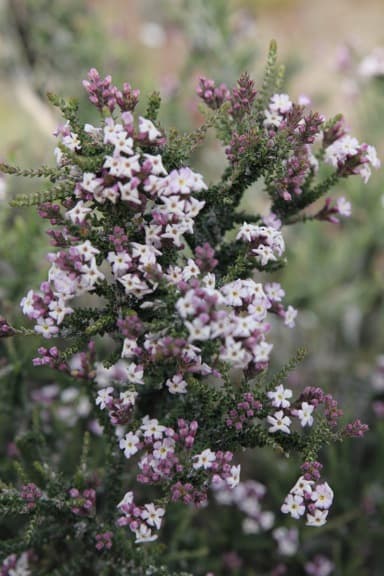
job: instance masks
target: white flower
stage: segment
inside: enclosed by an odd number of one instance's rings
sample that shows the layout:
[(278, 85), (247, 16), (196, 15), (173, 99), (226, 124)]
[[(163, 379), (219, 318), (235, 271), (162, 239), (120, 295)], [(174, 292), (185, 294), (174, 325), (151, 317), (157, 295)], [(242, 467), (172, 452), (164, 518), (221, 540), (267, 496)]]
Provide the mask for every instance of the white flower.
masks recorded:
[(265, 266), (271, 261), (276, 261), (277, 259), (271, 247), (261, 244), (257, 247), (258, 248), (252, 249), (252, 253), (256, 255), (261, 266)]
[(273, 526), (275, 518), (273, 513), (269, 511), (262, 511), (259, 515), (258, 520), (260, 524), (260, 527), (264, 530), (268, 530)]
[(162, 253), (154, 247), (149, 245), (132, 242), (130, 245), (132, 252), (133, 258), (139, 258), (140, 263), (144, 266), (151, 265), (156, 265), (156, 256), (161, 256)]
[(295, 409), (295, 414), (299, 419), (302, 427), (309, 426), (309, 427), (313, 425), (313, 421), (314, 421), (312, 414), (314, 410), (314, 406), (311, 404), (306, 403), (308, 402), (303, 402), (300, 409), (296, 410)]
[(298, 312), (296, 309), (291, 306), (288, 306), (288, 307), (284, 314), (284, 324), (292, 329), (295, 325), (295, 320), (297, 316)]
[(272, 534), (278, 544), (278, 552), (283, 555), (288, 556), (292, 556), (297, 552), (299, 543), (298, 534), (297, 528), (289, 528), (281, 526), (275, 529)]
[(35, 293), (33, 290), (29, 290), (29, 291), (25, 297), (21, 300), (20, 305), (22, 309), (23, 314), (29, 317), (33, 317), (36, 313), (33, 303), (33, 301)]
[(110, 137), (110, 141), (114, 146), (114, 154), (120, 154), (122, 153), (130, 155), (133, 154), (133, 141), (131, 137), (128, 137), (126, 131), (122, 131)]
[(144, 156), (151, 164), (151, 170), (152, 174), (157, 175), (165, 175), (167, 174), (166, 170), (163, 165), (161, 155), (156, 155), (144, 154)]
[(352, 212), (352, 210), (351, 203), (344, 198), (345, 197), (341, 197), (337, 199), (336, 204), (337, 213), (341, 216), (346, 217), (350, 217)]
[(328, 510), (324, 510), (316, 509), (313, 514), (307, 514), (307, 518), (306, 525), (311, 526), (319, 527), (324, 525), (326, 522), (328, 514)]
[(264, 119), (263, 123), (264, 127), (268, 128), (273, 126), (274, 127), (278, 128), (280, 126), (283, 119), (283, 116), (276, 111), (265, 110), (264, 113)]
[(77, 134), (73, 132), (70, 133), (70, 134), (63, 137), (62, 139), (62, 143), (65, 147), (74, 152), (76, 149), (80, 149), (81, 147), (79, 138)]
[(85, 172), (83, 175), (83, 179), (81, 183), (81, 188), (86, 191), (91, 193), (94, 194), (102, 189), (102, 179), (98, 178), (97, 178), (95, 174), (90, 172)]
[(248, 338), (255, 330), (259, 324), (254, 315), (250, 315), (248, 316), (237, 316), (235, 319), (235, 325), (233, 331), (233, 335), (236, 337)]
[(125, 337), (123, 346), (122, 355), (121, 353), (122, 358), (132, 358), (136, 356), (135, 350), (137, 347), (137, 340), (135, 339), (130, 338), (126, 338)]
[(122, 274), (124, 275), (128, 270), (132, 262), (132, 260), (129, 254), (125, 252), (121, 252), (117, 253), (113, 252), (109, 252), (107, 257), (107, 261), (112, 265), (112, 271), (114, 275), (119, 276)]
[(138, 452), (138, 446), (140, 442), (138, 435), (131, 432), (129, 432), (120, 440), (119, 444), (120, 448), (124, 451), (124, 454), (127, 459)]
[[(193, 197), (190, 197), (189, 200), (185, 201), (184, 210), (184, 214), (185, 214), (184, 218), (186, 221), (187, 217), (188, 217), (192, 219), (195, 218), (199, 213), (205, 205), (206, 201), (200, 201)], [(190, 233), (194, 232), (193, 231), (193, 220), (192, 220), (192, 224), (190, 229)]]
[(81, 287), (86, 290), (90, 291), (97, 282), (104, 280), (105, 276), (97, 267), (95, 259), (92, 259), (88, 265), (83, 265), (80, 269), (82, 273), (81, 280)]
[(278, 385), (275, 389), (267, 393), (268, 398), (272, 400), (271, 405), (278, 408), (287, 408), (291, 405), (289, 399), (292, 398), (293, 393), (291, 389), (282, 387), (284, 385)]
[(153, 291), (153, 290), (149, 288), (145, 281), (141, 280), (137, 274), (130, 274), (128, 273), (117, 279), (124, 286), (126, 294), (132, 294), (138, 298), (142, 298), (145, 295)]
[(119, 181), (118, 183), (121, 199), (123, 201), (131, 202), (138, 205), (141, 205), (141, 201), (139, 196), (139, 192), (136, 186), (134, 186), (134, 181), (133, 179), (125, 184)]
[(299, 496), (304, 496), (304, 493), (312, 494), (312, 487), (314, 483), (314, 481), (310, 480), (306, 480), (304, 476), (300, 476), (296, 483), (290, 491), (291, 493), (301, 495)]
[(188, 259), (188, 265), (184, 267), (183, 272), (183, 280), (187, 282), (190, 278), (198, 276), (200, 273), (200, 271), (197, 265), (194, 261), (192, 258)]
[(41, 317), (37, 319), (37, 323), (34, 327), (35, 332), (39, 333), (45, 338), (49, 339), (54, 335), (58, 333), (59, 330), (55, 323), (53, 319), (49, 317), (43, 318)]
[(252, 350), (254, 358), (253, 359), (255, 363), (261, 363), (268, 362), (270, 353), (271, 352), (273, 348), (273, 344), (264, 341), (254, 346)]
[(125, 406), (134, 406), (138, 395), (139, 394), (135, 391), (131, 390), (127, 390), (123, 392), (120, 392), (119, 398), (122, 400), (122, 404)]
[(236, 237), (236, 239), (244, 240), (245, 241), (250, 242), (256, 238), (257, 236), (258, 226), (248, 223), (244, 222), (239, 231)]
[(30, 576), (31, 574), (28, 563), (28, 554), (24, 551), (18, 559), (15, 567), (10, 569), (7, 573), (8, 576)]
[(157, 140), (161, 136), (161, 132), (157, 129), (151, 121), (142, 117), (139, 117), (139, 133), (144, 135), (146, 134), (148, 138), (152, 142)]
[(271, 101), (269, 105), (270, 110), (277, 112), (285, 113), (291, 110), (292, 106), (292, 102), (290, 100), (288, 95), (286, 94), (275, 94), (271, 97)]
[(161, 441), (158, 441), (154, 443), (153, 457), (159, 460), (163, 460), (167, 459), (170, 455), (174, 453), (175, 441), (171, 438), (167, 437)]
[(129, 505), (133, 503), (133, 493), (134, 492), (130, 491), (128, 492), (127, 492), (117, 506), (117, 508), (128, 507)]
[(110, 400), (112, 400), (113, 396), (114, 388), (110, 386), (99, 390), (95, 401), (96, 405), (98, 405), (101, 410), (104, 410)]
[(161, 198), (163, 205), (159, 207), (160, 211), (165, 214), (169, 215), (169, 220), (172, 215), (178, 218), (183, 218), (184, 214), (185, 200), (176, 194), (171, 196), (165, 196)]
[(116, 125), (114, 121), (112, 118), (107, 118), (105, 122), (104, 131), (104, 142), (105, 144), (109, 143), (113, 143), (113, 141), (117, 138), (119, 133), (124, 131), (122, 124), (117, 123)]
[(65, 316), (69, 314), (73, 313), (73, 309), (67, 306), (66, 305), (63, 299), (59, 298), (58, 300), (52, 300), (49, 305), (49, 316), (55, 320), (58, 325), (63, 321)]
[(255, 327), (266, 318), (267, 314), (267, 310), (270, 305), (269, 300), (259, 299), (255, 299), (248, 307), (248, 311), (252, 316), (256, 323)]
[(254, 519), (250, 517), (243, 519), (242, 526), (243, 532), (246, 534), (258, 534), (260, 531), (260, 526), (258, 522)]
[(98, 249), (93, 246), (89, 240), (86, 240), (85, 242), (74, 247), (77, 252), (82, 256), (84, 261), (89, 262), (87, 261), (93, 260), (94, 256), (100, 253)]
[(315, 502), (316, 508), (323, 509), (328, 509), (332, 504), (334, 496), (333, 490), (330, 487), (327, 482), (322, 483), (316, 486), (315, 490), (312, 491), (311, 498), (312, 501)]
[(55, 147), (54, 150), (54, 154), (57, 166), (62, 166), (64, 155), (62, 151), (59, 147)]
[(285, 514), (290, 514), (292, 518), (299, 519), (305, 512), (305, 507), (303, 497), (298, 495), (288, 494), (282, 506), (281, 507), (281, 511)]
[(239, 485), (240, 479), (241, 464), (236, 466), (231, 466), (231, 475), (225, 479), (228, 486), (232, 489)]
[(188, 341), (200, 340), (208, 340), (210, 337), (210, 324), (205, 324), (201, 321), (199, 317), (193, 320), (192, 322), (186, 321), (185, 324), (189, 332), (189, 336)]
[(220, 352), (220, 360), (228, 363), (235, 367), (239, 367), (241, 368), (247, 366), (251, 359), (251, 355), (243, 348), (242, 342), (238, 341), (237, 342), (231, 337), (226, 337), (225, 342), (225, 347), (222, 348)]
[(206, 184), (204, 183), (202, 175), (191, 170), (190, 171), (190, 180), (193, 192), (199, 192), (208, 188)]
[(211, 468), (213, 463), (216, 459), (216, 457), (215, 453), (208, 448), (199, 454), (192, 457), (197, 460), (196, 461), (193, 465), (194, 470), (195, 469), (199, 469), (204, 468), (205, 470)]
[(225, 303), (230, 306), (242, 306), (243, 302), (243, 298), (242, 281), (237, 279), (236, 281), (226, 284), (221, 288), (221, 290), (225, 297)]
[(83, 223), (86, 218), (88, 214), (92, 212), (92, 209), (86, 206), (81, 199), (72, 209), (66, 212), (65, 217), (70, 220), (74, 224), (79, 224)]
[(371, 165), (373, 167), (377, 169), (380, 167), (381, 163), (380, 159), (377, 157), (377, 153), (375, 148), (376, 147), (368, 145), (366, 150), (365, 157)]
[(165, 383), (168, 388), (169, 392), (172, 394), (185, 394), (187, 391), (187, 382), (182, 378), (184, 377), (180, 374), (176, 374), (172, 379), (167, 379), (166, 383)]
[(157, 419), (151, 419), (146, 415), (142, 420), (142, 424), (140, 428), (144, 433), (144, 437), (152, 437), (155, 439), (161, 439), (163, 436), (163, 434), (166, 430), (166, 426), (160, 425)]
[(136, 363), (132, 363), (130, 364), (129, 364), (126, 370), (126, 376), (129, 382), (133, 383), (134, 384), (140, 384), (140, 385), (144, 384), (143, 375), (144, 377), (144, 371), (143, 366), (139, 365), (134, 364)]
[(272, 433), (280, 431), (285, 433), (290, 434), (290, 430), (289, 427), (291, 423), (291, 419), (287, 416), (284, 416), (284, 412), (282, 411), (275, 412), (273, 416), (269, 415), (267, 417), (267, 422), (272, 425), (268, 429), (270, 433)]
[(144, 506), (144, 509), (141, 514), (141, 518), (146, 521), (149, 526), (154, 526), (158, 531), (161, 525), (162, 519), (165, 513), (165, 509), (160, 507), (155, 507), (154, 503), (149, 503)]
[(94, 126), (93, 125), (89, 123), (85, 123), (83, 128), (85, 133), (86, 133), (92, 136), (97, 136), (101, 133), (102, 129)]
[(134, 531), (136, 538), (135, 543), (137, 544), (142, 543), (151, 542), (157, 539), (158, 536), (153, 534), (152, 533), (151, 529), (144, 523), (139, 525), (139, 529)]
[(326, 148), (324, 159), (325, 161), (335, 167), (337, 167), (339, 162), (344, 162), (348, 156), (352, 156), (356, 155), (359, 151), (360, 145), (357, 139), (348, 135), (346, 135), (332, 143), (331, 145)]

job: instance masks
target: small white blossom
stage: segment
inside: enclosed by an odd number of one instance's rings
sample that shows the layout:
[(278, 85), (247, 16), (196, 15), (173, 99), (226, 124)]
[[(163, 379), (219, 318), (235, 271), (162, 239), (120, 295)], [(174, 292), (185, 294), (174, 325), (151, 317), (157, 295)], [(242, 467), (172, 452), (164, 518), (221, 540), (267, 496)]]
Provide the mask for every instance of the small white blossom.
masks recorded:
[(293, 328), (295, 325), (295, 320), (297, 316), (298, 312), (297, 310), (290, 305), (289, 305), (287, 309), (284, 314), (284, 324), (290, 328)]
[(161, 439), (163, 436), (163, 434), (166, 430), (166, 426), (160, 425), (157, 419), (151, 419), (147, 416), (143, 418), (141, 427), (140, 428), (144, 433), (144, 437), (152, 437), (155, 439)]
[(124, 454), (127, 459), (129, 458), (138, 452), (138, 446), (140, 443), (140, 439), (137, 434), (131, 433), (133, 432), (128, 432), (119, 442), (120, 449), (124, 450)]
[(307, 519), (306, 524), (308, 526), (318, 527), (323, 526), (326, 522), (328, 514), (328, 510), (324, 510), (316, 509), (313, 514), (307, 514), (306, 519)]
[(282, 385), (278, 385), (274, 390), (268, 392), (267, 395), (271, 402), (272, 406), (279, 408), (287, 408), (291, 405), (289, 399), (292, 398), (293, 393), (291, 389), (286, 388)]
[(242, 466), (239, 465), (235, 466), (231, 466), (231, 475), (225, 479), (228, 486), (232, 489), (239, 485), (240, 481), (240, 475), (241, 467)]
[(165, 509), (161, 507), (157, 507), (152, 503), (145, 505), (143, 510), (141, 514), (141, 518), (146, 521), (147, 525), (155, 527), (158, 531), (161, 525), (162, 519), (165, 513)]
[(306, 402), (303, 402), (300, 409), (295, 410), (295, 416), (297, 416), (300, 421), (301, 426), (303, 427), (307, 426), (311, 427), (313, 425), (314, 419), (312, 415), (312, 414), (314, 410), (314, 406), (313, 405)]
[(144, 523), (139, 525), (139, 529), (134, 531), (136, 538), (135, 543), (137, 544), (142, 543), (151, 542), (157, 539), (158, 535), (152, 533), (151, 529)]
[(284, 416), (284, 412), (282, 411), (275, 412), (273, 416), (269, 415), (267, 417), (267, 422), (271, 425), (268, 429), (270, 433), (281, 432), (285, 433), (290, 434), (290, 428), (291, 420), (288, 416)]
[(304, 493), (311, 494), (312, 492), (312, 487), (314, 483), (314, 481), (310, 480), (306, 480), (304, 476), (301, 476), (293, 487), (290, 492), (294, 494), (297, 494), (304, 497)]
[(48, 339), (57, 334), (59, 330), (54, 321), (51, 317), (43, 318), (41, 317), (37, 319), (37, 323), (34, 327), (35, 332), (41, 334), (43, 337)]
[(331, 506), (333, 501), (334, 495), (333, 491), (326, 481), (323, 483), (316, 486), (315, 490), (312, 491), (311, 495), (311, 499), (315, 504), (317, 508), (322, 509), (327, 509)]
[(278, 544), (278, 550), (279, 554), (286, 556), (292, 556), (297, 552), (299, 544), (298, 532), (297, 528), (289, 528), (282, 526), (275, 529), (272, 534)]
[(351, 203), (344, 198), (345, 197), (341, 197), (337, 199), (336, 204), (337, 213), (341, 216), (346, 217), (350, 217), (352, 212), (352, 208)]
[(102, 410), (104, 410), (108, 403), (112, 400), (113, 396), (114, 388), (110, 386), (99, 390), (95, 401), (97, 406)]
[(213, 463), (216, 459), (216, 457), (215, 453), (208, 448), (199, 454), (192, 457), (197, 460), (196, 461), (193, 465), (193, 469), (198, 469), (202, 468), (206, 470), (207, 469), (211, 468)]
[(70, 219), (73, 224), (82, 224), (88, 215), (88, 214), (92, 212), (91, 208), (86, 206), (81, 199), (75, 206), (75, 207), (65, 213), (65, 218)]
[(288, 494), (282, 506), (281, 507), (281, 511), (285, 514), (290, 514), (292, 518), (299, 519), (305, 512), (305, 507), (303, 497), (299, 495)]
[(161, 133), (154, 125), (149, 119), (146, 119), (142, 117), (139, 117), (139, 133), (147, 136), (150, 141), (156, 141), (160, 136), (161, 138)]
[(269, 105), (270, 110), (277, 112), (283, 113), (289, 112), (292, 108), (292, 103), (289, 98), (288, 94), (275, 94), (271, 97), (271, 101)]
[(183, 394), (187, 393), (187, 382), (182, 378), (184, 377), (180, 374), (176, 374), (172, 379), (167, 379), (166, 383), (165, 383), (168, 388), (169, 392), (172, 394)]

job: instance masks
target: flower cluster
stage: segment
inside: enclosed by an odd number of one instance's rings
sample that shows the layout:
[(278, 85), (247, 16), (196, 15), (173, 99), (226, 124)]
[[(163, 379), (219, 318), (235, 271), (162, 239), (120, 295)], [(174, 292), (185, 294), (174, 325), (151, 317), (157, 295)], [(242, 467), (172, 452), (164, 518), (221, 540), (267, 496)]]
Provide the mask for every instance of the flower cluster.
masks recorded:
[(82, 516), (87, 516), (93, 513), (94, 511), (96, 500), (96, 493), (94, 489), (86, 489), (81, 492), (76, 488), (72, 488), (69, 490), (70, 504), (71, 510), (75, 515)]
[(293, 518), (298, 519), (306, 513), (306, 525), (313, 526), (319, 527), (325, 524), (328, 515), (328, 511), (332, 504), (334, 494), (327, 482), (320, 483), (313, 480), (306, 479), (305, 475), (300, 477), (287, 496), (280, 510), (285, 514), (289, 514)]
[(21, 498), (27, 502), (27, 506), (29, 510), (33, 510), (36, 506), (36, 502), (41, 498), (42, 494), (41, 490), (33, 483), (29, 483), (22, 486), (20, 492)]
[(288, 388), (284, 388), (283, 385), (278, 385), (276, 388), (268, 392), (267, 395), (272, 406), (279, 409), (274, 414), (267, 417), (268, 423), (270, 424), (269, 431), (273, 433), (276, 432), (283, 432), (290, 435), (290, 426), (292, 422), (290, 416), (295, 416), (299, 421), (301, 427), (311, 427), (314, 421), (313, 414), (315, 407), (315, 405), (305, 402), (296, 402), (297, 408), (292, 408), (290, 400), (293, 394), (292, 390)]
[(157, 535), (152, 532), (153, 528), (159, 531), (165, 511), (163, 507), (157, 507), (151, 503), (140, 506), (136, 505), (134, 501), (134, 497), (132, 492), (127, 492), (122, 500), (117, 506), (121, 515), (117, 520), (118, 526), (129, 526), (130, 530), (135, 534), (136, 538), (135, 542), (138, 543), (150, 542), (156, 539)]
[(15, 555), (17, 554), (12, 554), (5, 558), (0, 568), (0, 576), (28, 576), (31, 574), (30, 570), (30, 566), (31, 554), (28, 552), (24, 552), (19, 556)]
[(297, 527), (288, 528), (284, 526), (279, 527), (274, 529), (272, 533), (273, 537), (277, 543), (278, 547), (278, 553), (283, 556), (290, 556), (295, 555), (299, 547), (299, 533)]
[(305, 564), (305, 571), (308, 576), (330, 576), (335, 568), (334, 564), (326, 557), (322, 555), (318, 554), (310, 561)]
[(215, 498), (218, 503), (222, 505), (235, 505), (245, 516), (242, 523), (242, 528), (245, 534), (256, 534), (271, 529), (274, 523), (274, 514), (270, 511), (262, 509), (262, 501), (266, 493), (266, 487), (262, 484), (253, 480), (249, 480), (241, 482), (231, 490), (224, 482), (215, 484), (213, 486)]
[(377, 156), (375, 148), (366, 144), (360, 144), (357, 139), (346, 134), (336, 140), (325, 149), (325, 162), (335, 167), (340, 175), (345, 176), (351, 174), (359, 174), (366, 184), (371, 176), (371, 168), (380, 168), (380, 161)]
[[(101, 125), (82, 124), (74, 108), (67, 106), (67, 122), (57, 130), (56, 169), (48, 171), (53, 190), (38, 197), (38, 212), (54, 227), (47, 232), (56, 251), (48, 254), (48, 276), (37, 291), (30, 289), (21, 302), (22, 311), (34, 324), (33, 332), (47, 339), (70, 339), (71, 344), (39, 348), (33, 365), (55, 368), (85, 387), (82, 397), (73, 386), (62, 391), (61, 402), (86, 399), (82, 414), (99, 418), (98, 433), (107, 446), (109, 488), (99, 487), (107, 506), (116, 506), (127, 478), (139, 485), (137, 491), (129, 490), (117, 506), (117, 526), (128, 526), (138, 543), (156, 540), (169, 501), (205, 506), (211, 488), (219, 502), (235, 504), (246, 516), (242, 527), (249, 535), (273, 527), (273, 514), (260, 508), (266, 488), (254, 481), (240, 482), (240, 466), (233, 463), (236, 449), (268, 445), (286, 452), (299, 448), (307, 459), (302, 475), (285, 500), (281, 510), (297, 519), (307, 513), (307, 525), (323, 525), (334, 495), (327, 483), (319, 483), (319, 465), (313, 460), (321, 446), (313, 440), (316, 411), (321, 407), (324, 417), (316, 423), (326, 441), (361, 435), (366, 429), (358, 420), (340, 433), (336, 426), (342, 414), (335, 399), (318, 388), (306, 388), (294, 402), (292, 391), (278, 378), (268, 385), (266, 375), (273, 347), (272, 317), (293, 329), (298, 310), (283, 303), (285, 292), (278, 282), (264, 282), (264, 275), (286, 264), (282, 225), (304, 219), (302, 210), (317, 200), (338, 178), (359, 172), (367, 181), (369, 166), (379, 167), (373, 147), (356, 144), (336, 122), (329, 122), (274, 89), (258, 91), (248, 76), (243, 74), (233, 91), (202, 78), (198, 93), (214, 112), (206, 126), (218, 125), (230, 162), (219, 183), (210, 185), (187, 164), (198, 137), (169, 134), (157, 123), (158, 97), (153, 95), (143, 116), (135, 114), (139, 93), (126, 83), (120, 91), (108, 76), (104, 79), (93, 69), (84, 83), (91, 103), (102, 113)], [(72, 486), (95, 486), (94, 480), (84, 476), (81, 483), (68, 481), (69, 509), (86, 524), (95, 521), (92, 537), (98, 551), (112, 548), (111, 511), (106, 522), (99, 522), (103, 507), (96, 511), (96, 491), (92, 488), (81, 490)], [(237, 213), (244, 191), (261, 177), (272, 202), (267, 216)], [(339, 199), (334, 206), (329, 199), (317, 219), (333, 220), (350, 212), (348, 201)], [(319, 157), (336, 169), (330, 181), (311, 188), (316, 172)], [(23, 498), (32, 510), (41, 493), (31, 483), (23, 488)], [(154, 493), (153, 502), (139, 503), (146, 486)], [(3, 336), (9, 333), (7, 322), (1, 321)], [(316, 158), (313, 146), (324, 146)], [(112, 547), (118, 549), (121, 539), (115, 538)], [(276, 537), (282, 549), (284, 536)]]
[(248, 392), (243, 394), (243, 397), (241, 401), (237, 403), (236, 408), (231, 409), (226, 417), (226, 425), (230, 428), (234, 428), (239, 431), (243, 429), (243, 428), (247, 423), (252, 422), (258, 411), (260, 411), (262, 407), (262, 403), (253, 396), (255, 395), (250, 392)]
[(281, 233), (274, 228), (265, 226), (260, 226), (244, 223), (240, 229), (237, 238), (247, 242), (250, 246), (250, 253), (255, 256), (259, 264), (264, 267), (271, 261), (275, 261), (283, 255), (285, 248), (284, 240)]

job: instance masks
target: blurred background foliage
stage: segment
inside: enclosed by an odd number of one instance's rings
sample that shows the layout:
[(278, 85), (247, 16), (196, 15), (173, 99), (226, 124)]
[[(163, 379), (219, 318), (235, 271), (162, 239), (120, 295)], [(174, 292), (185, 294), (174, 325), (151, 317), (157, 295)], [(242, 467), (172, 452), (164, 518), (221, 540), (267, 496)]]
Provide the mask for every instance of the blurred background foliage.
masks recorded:
[[(346, 0), (314, 2), (295, 0), (112, 0), (4, 0), (0, 7), (0, 158), (26, 166), (53, 163), (53, 132), (59, 120), (47, 104), (46, 93), (49, 89), (66, 96), (75, 96), (85, 103), (81, 80), (92, 65), (118, 82), (128, 81), (145, 94), (159, 88), (164, 102), (161, 121), (183, 130), (199, 125), (201, 118), (194, 92), (200, 74), (232, 85), (244, 69), (260, 79), (268, 40), (276, 37), (287, 72), (286, 88), (295, 98), (303, 92), (327, 115), (344, 112), (354, 134), (377, 146), (382, 158), (384, 147), (384, 55), (374, 50), (384, 42), (382, 27), (384, 8), (381, 0)], [(259, 534), (244, 534), (241, 527), (245, 515), (231, 507), (214, 504), (198, 512), (175, 506), (164, 532), (169, 566), (196, 574), (266, 575), (381, 576), (384, 572), (384, 382), (383, 370), (384, 334), (384, 171), (380, 171), (365, 188), (358, 179), (337, 189), (353, 202), (353, 218), (341, 225), (310, 223), (285, 232), (288, 248), (288, 266), (276, 276), (287, 292), (287, 300), (300, 309), (300, 320), (288, 343), (281, 334), (275, 345), (276, 369), (303, 343), (309, 351), (306, 361), (290, 377), (291, 386), (320, 385), (337, 396), (348, 415), (359, 416), (372, 428), (364, 440), (352, 441), (324, 453), (324, 475), (336, 493), (335, 507), (328, 525), (315, 531), (301, 526), (298, 544), (290, 555), (279, 553), (270, 529)], [(12, 480), (18, 449), (14, 440), (32, 427), (37, 417), (53, 445), (76, 447), (62, 452), (62, 461), (57, 463), (64, 471), (75, 468), (86, 428), (94, 433), (93, 447), (97, 450), (97, 426), (88, 418), (89, 408), (70, 383), (45, 370), (33, 368), (31, 362), (38, 339), (3, 339), (0, 344), (0, 479)], [(49, 245), (40, 221), (33, 210), (10, 209), (7, 202), (16, 194), (35, 191), (40, 183), (0, 179), (0, 309), (14, 324), (21, 322), (18, 303), (27, 290), (38, 285), (47, 266), (44, 257)], [(264, 506), (275, 513), (275, 526), (292, 526), (279, 512), (279, 503), (297, 476), (297, 463), (260, 451), (242, 455), (243, 479), (254, 478), (268, 487)], [(224, 154), (208, 137), (206, 145), (196, 153), (195, 164), (211, 179), (223, 168)], [(308, 562), (319, 554), (329, 559), (329, 571), (308, 572)], [(245, 201), (255, 209), (266, 209), (259, 190), (250, 190)], [(368, 74), (361, 64), (370, 54), (374, 61)]]

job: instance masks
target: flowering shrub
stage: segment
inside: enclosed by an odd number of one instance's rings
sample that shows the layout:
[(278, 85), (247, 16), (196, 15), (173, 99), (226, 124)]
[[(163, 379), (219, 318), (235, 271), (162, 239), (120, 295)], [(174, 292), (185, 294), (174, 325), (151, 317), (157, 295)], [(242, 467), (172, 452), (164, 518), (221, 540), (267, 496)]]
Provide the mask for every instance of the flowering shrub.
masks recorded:
[[(3, 172), (47, 177), (49, 190), (15, 200), (14, 205), (37, 205), (40, 216), (52, 226), (46, 231), (56, 251), (48, 253), (49, 271), (39, 290), (30, 288), (20, 304), (32, 327), (14, 327), (2, 318), (0, 328), (2, 337), (37, 334), (48, 342), (38, 347), (33, 365), (57, 370), (64, 382), (76, 383), (75, 399), (80, 392), (87, 403), (82, 409), (93, 435), (85, 434), (81, 463), (70, 477), (61, 475), (57, 455), (63, 449), (56, 438), (48, 443), (35, 421), (31, 441), (41, 446), (30, 476), (20, 463), (26, 458), (26, 437), (20, 438), (19, 479), (1, 487), (0, 509), (15, 516), (27, 515), (30, 523), (12, 539), (1, 542), (4, 575), (12, 572), (6, 567), (19, 561), (16, 553), (51, 575), (63, 563), (70, 574), (114, 570), (121, 574), (170, 574), (161, 564), (166, 556), (162, 547), (137, 546), (157, 540), (168, 510), (176, 501), (188, 506), (205, 507), (211, 488), (218, 503), (235, 504), (247, 516), (242, 527), (250, 534), (273, 527), (273, 515), (260, 509), (263, 486), (242, 481), (238, 455), (244, 448), (267, 447), (286, 455), (296, 452), (303, 462), (299, 479), (281, 505), (281, 512), (312, 526), (324, 525), (333, 500), (333, 490), (320, 476), (319, 452), (324, 445), (364, 434), (367, 427), (359, 421), (343, 425), (337, 400), (312, 385), (295, 394), (283, 381), (304, 355), (302, 349), (277, 375), (268, 375), (275, 328), (281, 322), (287, 331), (294, 328), (297, 311), (284, 301), (284, 288), (267, 276), (287, 264), (282, 227), (310, 219), (334, 222), (350, 214), (351, 206), (345, 198), (317, 203), (338, 180), (357, 174), (366, 182), (379, 163), (374, 148), (348, 136), (342, 116), (328, 120), (281, 93), (281, 71), (276, 62), (276, 47), (272, 43), (263, 85), (259, 90), (245, 73), (232, 90), (202, 77), (197, 93), (207, 106), (205, 124), (189, 136), (164, 129), (158, 120), (160, 97), (153, 93), (142, 116), (136, 110), (141, 94), (126, 83), (121, 91), (93, 68), (84, 84), (91, 103), (101, 114), (100, 126), (82, 123), (75, 103), (50, 96), (67, 121), (57, 129), (56, 167), (29, 171), (2, 165)], [(191, 155), (209, 128), (214, 128), (229, 161), (219, 182), (211, 184), (189, 166)], [(262, 180), (271, 205), (265, 215), (244, 212), (239, 208), (244, 193), (253, 183)], [(103, 444), (104, 460), (92, 468), (92, 445)], [(274, 534), (282, 548), (283, 531)], [(243, 497), (254, 503), (244, 507)]]

